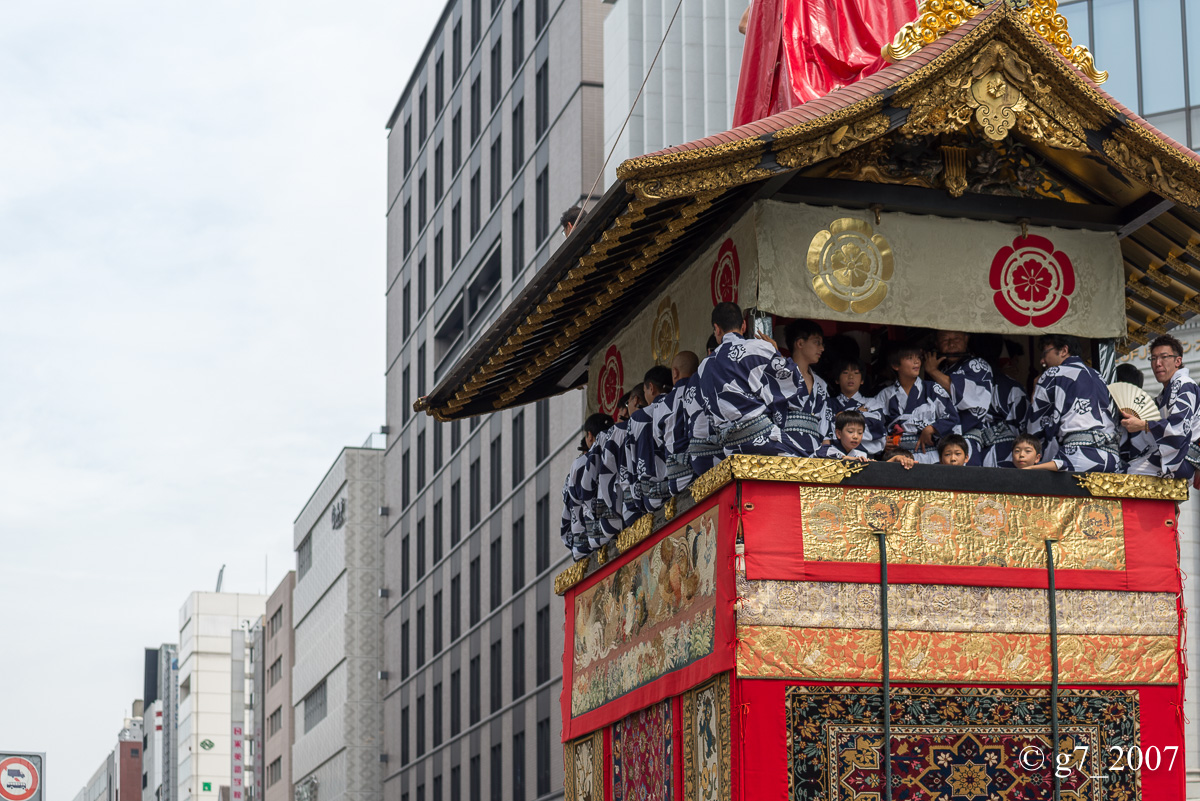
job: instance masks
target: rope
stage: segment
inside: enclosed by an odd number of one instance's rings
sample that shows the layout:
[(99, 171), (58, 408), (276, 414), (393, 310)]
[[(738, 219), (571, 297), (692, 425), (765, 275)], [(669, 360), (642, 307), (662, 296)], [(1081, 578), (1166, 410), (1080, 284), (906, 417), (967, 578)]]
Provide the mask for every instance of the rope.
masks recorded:
[(572, 226), (579, 224), (586, 212), (588, 201), (592, 198), (597, 187), (639, 101), (650, 76), (662, 51), (668, 36), (681, 8), (683, 0), (679, 0), (654, 56), (631, 106), (598, 174), (587, 195), (581, 202), (580, 211)]

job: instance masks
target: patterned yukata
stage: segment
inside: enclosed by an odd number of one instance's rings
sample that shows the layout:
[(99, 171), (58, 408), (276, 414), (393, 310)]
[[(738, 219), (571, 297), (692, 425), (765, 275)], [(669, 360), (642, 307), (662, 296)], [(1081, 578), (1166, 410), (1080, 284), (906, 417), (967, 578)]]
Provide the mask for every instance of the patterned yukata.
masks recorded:
[(712, 355), (700, 364), (697, 385), (699, 400), (716, 434), (724, 456), (740, 453), (753, 454), (780, 455), (792, 453), (784, 442), (780, 429), (788, 404), (795, 392), (792, 378), (793, 366), (768, 343), (758, 339), (745, 339), (735, 333), (727, 333)]
[(1200, 463), (1200, 447), (1196, 444), (1200, 435), (1200, 388), (1191, 377), (1187, 368), (1180, 368), (1174, 374), (1156, 400), (1163, 419), (1148, 422), (1148, 430), (1131, 436), (1129, 440), (1135, 454), (1129, 465), (1129, 473), (1134, 474), (1186, 478), (1193, 478)]
[(1075, 472), (1119, 472), (1122, 466), (1118, 450), (1113, 402), (1105, 384), (1097, 372), (1083, 363), (1079, 357), (1071, 355), (1060, 365), (1046, 369), (1036, 382), (1031, 398), (1026, 425), (1026, 432), (1045, 441), (1043, 460), (1053, 460), (1060, 470)]
[(837, 414), (846, 411), (858, 411), (865, 407), (866, 411), (861, 411), (866, 421), (863, 439), (860, 448), (872, 457), (882, 453), (886, 440), (881, 411), (877, 405), (874, 398), (867, 398), (860, 392), (850, 396), (840, 393), (830, 399), (829, 404), (835, 423)]
[(701, 475), (724, 459), (724, 452), (712, 421), (702, 402), (699, 387), (699, 375), (698, 373), (682, 398), (682, 414), (677, 424), (683, 428), (687, 439), (686, 454), (694, 477)]
[[(627, 460), (636, 467), (637, 480), (634, 494), (640, 513), (656, 510), (661, 507), (670, 496), (666, 478), (666, 457), (659, 432), (665, 418), (669, 415), (675, 389), (660, 395), (649, 405), (638, 411), (635, 417), (644, 413), (647, 421), (645, 426), (636, 430), (632, 443), (632, 452), (627, 452)], [(631, 423), (631, 431), (635, 430)]]
[[(941, 438), (950, 434), (961, 434), (961, 428), (957, 410), (948, 393), (936, 382), (918, 378), (914, 383), (911, 392), (906, 393), (899, 380), (876, 395), (875, 402), (881, 413), (885, 429), (889, 436), (899, 431), (899, 446), (911, 452), (916, 462), (926, 464), (935, 464), (940, 460), (935, 447)], [(917, 452), (917, 443), (922, 430), (932, 424), (935, 431), (933, 446), (922, 452)]]
[(1022, 432), (1029, 407), (1028, 396), (1023, 386), (1005, 374), (997, 372), (993, 388), (991, 412), (992, 422), (988, 430), (985, 444), (989, 445), (984, 460), (984, 466), (993, 467), (1013, 467), (1012, 452), (1016, 437)]
[(968, 441), (970, 448), (967, 465), (982, 466), (988, 448), (987, 439), (992, 423), (991, 409), (993, 398), (994, 380), (991, 367), (986, 361), (969, 355), (943, 368), (950, 381), (950, 396), (957, 410), (963, 437)]
[(586, 454), (586, 462), (579, 476), (579, 480), (573, 490), (577, 503), (583, 510), (584, 534), (587, 544), (587, 552), (594, 551), (610, 539), (600, 529), (600, 520), (608, 517), (613, 513), (599, 496), (599, 476), (605, 448), (609, 439), (613, 432), (613, 428), (608, 428), (596, 437), (592, 446)]
[(799, 368), (794, 362), (788, 360), (794, 386), (787, 389), (792, 395), (789, 401), (783, 426), (784, 440), (795, 455), (814, 456), (824, 440), (833, 436), (834, 430), (833, 422), (834, 416), (827, 383), (813, 371), (813, 387), (811, 393)]
[(597, 480), (597, 496), (609, 513), (603, 516), (597, 516), (599, 531), (604, 537), (602, 545), (609, 541), (634, 520), (638, 516), (630, 513), (630, 506), (633, 502), (632, 485), (636, 480), (632, 465), (626, 462), (626, 446), (631, 436), (629, 419), (609, 428), (611, 433), (602, 450)]
[(644, 492), (650, 488), (653, 480), (653, 455), (652, 448), (649, 462), (639, 452), (640, 442), (652, 438), (653, 413), (652, 404), (640, 409), (629, 417), (629, 433), (625, 442), (622, 460), (629, 470), (629, 491), (626, 495), (623, 517), (635, 519), (646, 511), (644, 500)]
[(588, 462), (588, 453), (582, 453), (574, 460), (568, 473), (562, 491), (563, 509), (560, 534), (564, 546), (570, 550), (574, 559), (578, 560), (590, 553), (585, 526), (583, 498), (579, 490), (582, 486), (584, 472)]
[(823, 445), (818, 448), (815, 454), (816, 458), (822, 458), (837, 459), (862, 457), (863, 458), (870, 458), (868, 454), (860, 447), (847, 452), (839, 440), (835, 439), (828, 444)]
[[(641, 495), (646, 511), (654, 511), (662, 507), (668, 499), (689, 486), (694, 476), (687, 455), (687, 447), (690, 437), (685, 431), (681, 438), (677, 432), (677, 422), (683, 415), (683, 404), (685, 393), (691, 381), (691, 377), (680, 381), (673, 389), (658, 398), (650, 405), (651, 423), (647, 433), (637, 439), (637, 456), (639, 468), (644, 462), (649, 470), (640, 476), (642, 482)], [(679, 489), (673, 489), (673, 481), (681, 485)], [(678, 439), (682, 439), (681, 445), (677, 445)]]

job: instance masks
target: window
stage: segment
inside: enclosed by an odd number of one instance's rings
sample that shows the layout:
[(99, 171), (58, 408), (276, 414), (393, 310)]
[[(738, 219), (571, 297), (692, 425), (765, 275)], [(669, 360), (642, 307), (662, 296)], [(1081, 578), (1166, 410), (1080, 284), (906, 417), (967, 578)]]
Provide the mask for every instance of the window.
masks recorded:
[(513, 734), (512, 777), (512, 801), (524, 801), (525, 797), (524, 750), (524, 732)]
[(470, 10), (471, 16), (471, 44), (472, 50), (480, 42), (482, 33), (482, 11), (481, 13), (482, 0), (470, 0), (471, 6)]
[(523, 10), (523, 0), (516, 0), (512, 12), (512, 52), (511, 56), (512, 70), (514, 77), (519, 70), (524, 56), (524, 33)]
[(502, 459), (502, 449), (501, 436), (497, 435), (490, 444), (489, 479), (489, 494), (490, 508), (494, 508), (500, 502), (503, 492)]
[(536, 197), (535, 224), (535, 240), (539, 245), (550, 235), (549, 185), (548, 166), (538, 174), (535, 184)]
[(498, 609), (502, 601), (502, 539), (498, 538), (492, 541), (490, 548), (490, 610)]
[(502, 39), (497, 39), (493, 45), (491, 51), (490, 100), (490, 108), (494, 112), (500, 102), (502, 94), (503, 73), (502, 60)]
[(425, 606), (420, 606), (417, 611), (416, 624), (416, 667), (419, 668), (425, 663), (425, 644), (426, 614)]
[(515, 205), (512, 215), (512, 274), (514, 279), (522, 272), (525, 264), (524, 229), (524, 212), (523, 201)]
[(434, 74), (434, 106), (435, 114), (441, 111), (444, 104), (444, 82), (443, 78), (444, 70), (444, 55), (439, 55), (435, 63)]
[(410, 662), (409, 658), (410, 652), (410, 624), (407, 620), (402, 623), (401, 630), (401, 679), (407, 679), (410, 674)]
[(491, 146), (490, 155), (490, 205), (493, 209), (501, 198), (502, 190), (502, 159), (501, 136), (497, 135)]
[(550, 790), (550, 766), (551, 762), (550, 721), (548, 717), (537, 722), (537, 793), (539, 797), (548, 794)]
[(433, 595), (432, 644), (432, 652), (435, 656), (441, 652), (443, 646), (442, 637), (443, 595), (440, 590)]
[[(427, 306), (428, 285), (427, 278), (427, 262), (426, 257), (422, 256), (418, 263), (417, 271), (418, 277), (417, 300), (417, 316), (419, 317), (425, 313)], [(423, 388), (423, 378), (420, 372), (418, 372), (419, 390), (420, 395), (424, 395)]]
[(535, 31), (540, 34), (548, 23), (549, 19), (549, 0), (535, 0)]
[(440, 201), (444, 193), (444, 145), (440, 141), (435, 148), (434, 153), (433, 197), (435, 204)]
[(416, 756), (419, 757), (423, 755), (425, 751), (425, 697), (422, 695), (417, 698), (416, 715)]
[(304, 729), (307, 734), (317, 723), (325, 718), (327, 710), (326, 701), (326, 684), (323, 679), (315, 688), (306, 695), (303, 701), (304, 707)]
[(420, 92), (418, 102), (418, 117), (419, 121), (418, 128), (418, 141), (423, 145), (425, 141), (428, 128), (427, 93), (427, 88), (423, 87)]
[(535, 74), (535, 138), (540, 139), (546, 132), (549, 126), (549, 88), (548, 63), (544, 60)]
[(477, 557), (470, 562), (469, 613), (469, 623), (473, 626), (478, 623), (481, 617), (481, 589), (480, 585), (481, 581), (480, 558)]
[(440, 775), (436, 775), (433, 780), (433, 792), (432, 801), (443, 801), (443, 777)]
[[(440, 499), (434, 503), (433, 512), (433, 562), (436, 563), (441, 560), (444, 554), (443, 543), (443, 530), (442, 515), (443, 503)], [(437, 434), (440, 429), (435, 422), (435, 457), (440, 444)]]
[(472, 529), (481, 522), (481, 467), (479, 458), (471, 462), (469, 469), (469, 525)]
[(402, 710), (401, 721), (401, 763), (407, 765), (410, 760), (409, 752), (410, 738), (410, 712), (409, 707), (405, 706)]
[[(412, 328), (412, 323), (411, 282), (407, 282), (403, 285), (402, 294), (402, 335), (405, 340), (410, 336)], [(409, 399), (406, 393), (406, 401)], [(406, 406), (411, 405), (406, 402)]]
[(514, 177), (518, 175), (525, 159), (524, 148), (524, 109), (523, 99), (514, 104), (512, 115), (512, 155), (511, 171)]
[(461, 109), (458, 109), (453, 116), (451, 126), (451, 161), (450, 168), (452, 173), (457, 171), (462, 162), (462, 116)]
[(412, 166), (412, 123), (411, 116), (405, 119), (403, 126), (403, 170), (406, 175)]
[(535, 516), (536, 558), (536, 572), (540, 574), (550, 567), (550, 519), (549, 496), (545, 495), (537, 501)]
[(525, 694), (524, 633), (524, 625), (522, 624), (514, 628), (511, 648), (512, 652), (512, 692), (514, 701)]
[(418, 784), (416, 791), (416, 801), (425, 801), (425, 784)]
[(456, 670), (451, 673), (450, 704), (450, 730), (451, 736), (455, 736), (459, 734), (461, 730), (461, 670)]
[(268, 718), (268, 737), (273, 735), (280, 731), (282, 727), (282, 706), (279, 706)]
[(505, 801), (502, 791), (502, 744), (497, 743), (491, 747), (490, 778), (490, 801)]
[(456, 544), (460, 541), (462, 533), (461, 526), (461, 481), (456, 479), (451, 486), (450, 501), (450, 542), (452, 546)]
[(417, 231), (423, 230), (427, 220), (427, 213), (428, 209), (427, 198), (427, 172), (423, 171), (418, 179), (418, 196)]
[[(424, 488), (426, 481), (426, 433), (423, 431), (418, 434), (417, 441), (416, 472), (416, 487), (418, 491)], [(419, 565), (418, 569), (421, 570), (420, 564), (421, 558), (419, 553), (418, 560)], [(423, 397), (423, 393), (418, 390), (418, 395)], [(420, 548), (422, 544), (419, 540), (418, 547)]]
[(454, 204), (451, 214), (451, 269), (455, 268), (460, 260), (462, 255), (461, 244), (462, 217), (461, 208), (461, 200)]
[(270, 666), (268, 670), (268, 687), (274, 687), (282, 678), (282, 657), (278, 657)]
[(403, 236), (402, 234), (403, 252), (406, 256), (410, 252), (412, 244), (412, 217), (411, 200), (406, 200), (403, 206), (402, 217)]
[[(411, 415), (411, 372), (410, 367), (406, 365), (403, 369), (401, 382), (402, 386), (401, 390), (404, 401), (402, 405), (402, 423), (407, 423)], [(407, 297), (409, 287), (405, 285), (405, 294)]]
[(421, 518), (417, 523), (416, 534), (416, 576), (419, 580), (425, 573), (426, 543), (425, 518)]
[(462, 441), (461, 420), (454, 420), (451, 424), (451, 450), (457, 450), (461, 445)]
[(441, 744), (443, 739), (442, 705), (442, 694), (443, 686), (440, 682), (434, 685), (432, 695), (432, 744), (435, 748)]
[(470, 179), (469, 192), (469, 199), (470, 203), (469, 210), (470, 217), (469, 222), (469, 236), (474, 237), (478, 232), (481, 226), (481, 179), (480, 170), (475, 170)]
[(434, 293), (436, 294), (441, 288), (444, 282), (444, 236), (442, 230), (438, 230), (434, 238)]
[(462, 22), (460, 20), (455, 22), (452, 33), (452, 81), (457, 79), (462, 71), (462, 57), (463, 53), (462, 42)]
[(498, 712), (502, 704), (502, 671), (501, 667), (502, 653), (502, 642), (498, 640), (492, 643), (490, 651), (490, 713)]
[(514, 595), (525, 583), (525, 572), (524, 568), (525, 554), (524, 544), (525, 532), (524, 517), (520, 517), (513, 523), (512, 532), (512, 563), (511, 567), (512, 579), (512, 591)]
[(267, 766), (266, 777), (266, 784), (269, 788), (282, 779), (281, 757), (278, 757)]
[(410, 573), (410, 537), (406, 534), (402, 539), (401, 562), (401, 590), (402, 594), (406, 594), (411, 588)]
[(470, 141), (473, 143), (477, 140), (481, 132), (482, 126), (482, 110), (481, 79), (477, 76), (470, 86), (470, 111), (471, 115), (470, 126)]
[(297, 581), (301, 580), (306, 574), (312, 566), (312, 548), (311, 535), (308, 535), (302, 542), (297, 550)]
[(450, 618), (450, 636), (452, 641), (458, 639), (461, 635), (461, 575), (457, 574), (451, 579)]
[(271, 616), (268, 627), (268, 638), (274, 638), (282, 627), (282, 607), (279, 607)]
[(535, 409), (536, 445), (535, 460), (539, 463), (548, 458), (550, 450), (550, 415), (549, 400), (542, 400), (537, 402)]
[(524, 420), (523, 411), (512, 415), (512, 451), (511, 456), (512, 474), (512, 487), (516, 487), (524, 477), (525, 470), (524, 457)]
[(481, 718), (481, 682), (480, 657), (476, 656), (470, 660), (469, 668), (470, 672), (469, 679), (470, 684), (469, 693), (469, 720), (471, 725), (478, 723)]
[[(411, 501), (411, 491), (410, 487), (411, 471), (411, 464), (410, 451), (406, 450), (402, 454), (401, 464), (402, 498), (402, 506), (407, 507)], [(405, 382), (407, 385), (408, 379), (408, 367), (405, 370)]]
[(536, 622), (536, 681), (539, 686), (550, 680), (550, 610), (548, 604), (537, 611)]
[(451, 796), (450, 801), (461, 801), (461, 767), (456, 765), (451, 768)]
[(470, 761), (470, 797), (471, 801), (482, 801), (481, 796), (481, 768), (479, 756), (473, 756)]

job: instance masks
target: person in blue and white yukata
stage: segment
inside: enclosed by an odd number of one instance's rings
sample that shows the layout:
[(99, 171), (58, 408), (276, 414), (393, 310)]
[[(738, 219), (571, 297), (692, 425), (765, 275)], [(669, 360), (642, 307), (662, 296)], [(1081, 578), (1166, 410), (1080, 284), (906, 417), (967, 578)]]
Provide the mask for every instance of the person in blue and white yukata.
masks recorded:
[(970, 336), (972, 352), (985, 360), (991, 366), (994, 379), (991, 404), (991, 426), (985, 432), (985, 452), (983, 467), (1014, 467), (1012, 452), (1018, 436), (1023, 434), (1028, 410), (1028, 394), (1023, 385), (1001, 370), (1003, 355), (1007, 346), (1010, 356), (1019, 356), (1024, 352), (1017, 343), (1006, 340), (999, 334), (984, 334)]
[(630, 417), (630, 435), (626, 442), (625, 463), (632, 466), (632, 499), (627, 501), (627, 516), (637, 517), (662, 505), (669, 496), (663, 494), (665, 487), (662, 481), (666, 469), (665, 458), (654, 449), (654, 430), (656, 419), (664, 414), (666, 397), (673, 390), (672, 373), (666, 366), (656, 365), (645, 373), (642, 388), (647, 404)]
[(992, 407), (994, 380), (991, 365), (969, 353), (969, 338), (965, 331), (940, 330), (936, 334), (937, 353), (929, 353), (924, 356), (926, 378), (935, 382), (949, 394), (957, 411), (962, 434), (969, 444), (968, 465), (981, 466), (989, 446), (987, 442), (992, 424)]
[(780, 427), (795, 388), (792, 369), (788, 362), (766, 338), (744, 338), (746, 324), (740, 307), (730, 302), (722, 302), (713, 309), (711, 320), (719, 345), (712, 355), (701, 363), (697, 376), (697, 396), (724, 456), (736, 454), (787, 455), (792, 453), (783, 440)]
[(811, 369), (820, 359), (824, 351), (824, 335), (819, 325), (809, 320), (800, 319), (792, 322), (785, 329), (785, 340), (791, 352), (792, 386), (785, 390), (790, 396), (783, 425), (784, 440), (792, 453), (802, 456), (814, 456), (823, 443), (834, 436), (834, 416), (827, 383)]
[(600, 448), (598, 469), (596, 473), (596, 519), (598, 536), (593, 542), (593, 549), (597, 549), (612, 539), (635, 520), (636, 516), (629, 511), (628, 503), (632, 498), (632, 483), (637, 480), (635, 466), (626, 462), (626, 443), (630, 436), (630, 418), (645, 405), (643, 390), (639, 384), (630, 392), (627, 402), (618, 412), (619, 418), (624, 411), (624, 418), (607, 431), (607, 437)]
[(897, 373), (897, 381), (876, 394), (874, 406), (881, 411), (889, 448), (899, 448), (912, 453), (916, 463), (937, 464), (940, 458), (936, 447), (941, 438), (951, 434), (961, 434), (958, 412), (948, 392), (938, 383), (921, 377), (922, 351), (914, 345), (900, 345), (889, 354), (889, 366)]
[(1075, 337), (1050, 333), (1041, 338), (1042, 362), (1047, 368), (1038, 379), (1032, 392), (1026, 427), (1026, 432), (1045, 441), (1042, 462), (1022, 469), (1081, 472), (1119, 472), (1122, 468), (1116, 433), (1116, 410), (1106, 384), (1098, 373), (1080, 359), (1081, 345)]
[(1183, 345), (1176, 337), (1165, 335), (1155, 338), (1150, 347), (1150, 364), (1154, 376), (1164, 387), (1156, 402), (1162, 417), (1157, 421), (1146, 421), (1129, 412), (1122, 411), (1121, 426), (1128, 431), (1134, 455), (1129, 466), (1129, 473), (1168, 477), (1193, 478), (1200, 463), (1200, 446), (1196, 443), (1200, 435), (1200, 388), (1182, 364)]
[[(562, 490), (563, 510), (560, 533), (563, 544), (572, 552), (573, 558), (577, 560), (585, 557), (593, 550), (588, 538), (588, 518), (584, 513), (590, 503), (594, 509), (596, 497), (595, 474), (588, 474), (589, 455), (598, 438), (614, 425), (612, 417), (602, 413), (594, 413), (585, 420), (581, 442), (579, 448), (580, 454), (572, 463)], [(595, 526), (593, 522), (591, 534), (595, 535)]]
[(680, 493), (690, 485), (694, 476), (688, 456), (691, 428), (684, 409), (685, 396), (692, 382), (700, 360), (692, 351), (680, 351), (672, 360), (670, 371), (672, 389), (661, 397), (656, 397), (650, 408), (652, 415), (650, 438), (641, 437), (638, 441), (638, 460), (653, 466), (653, 475), (646, 477), (647, 486), (643, 491), (643, 500), (648, 511), (653, 511), (665, 504), (666, 500)]

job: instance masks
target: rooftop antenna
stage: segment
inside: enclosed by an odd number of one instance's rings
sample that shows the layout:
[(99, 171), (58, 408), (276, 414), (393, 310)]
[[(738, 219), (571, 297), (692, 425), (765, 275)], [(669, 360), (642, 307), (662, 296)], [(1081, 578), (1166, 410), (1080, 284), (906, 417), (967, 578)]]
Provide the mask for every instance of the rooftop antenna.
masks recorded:
[(220, 593), (223, 580), (223, 576), (225, 565), (223, 564), (219, 572), (215, 592)]

